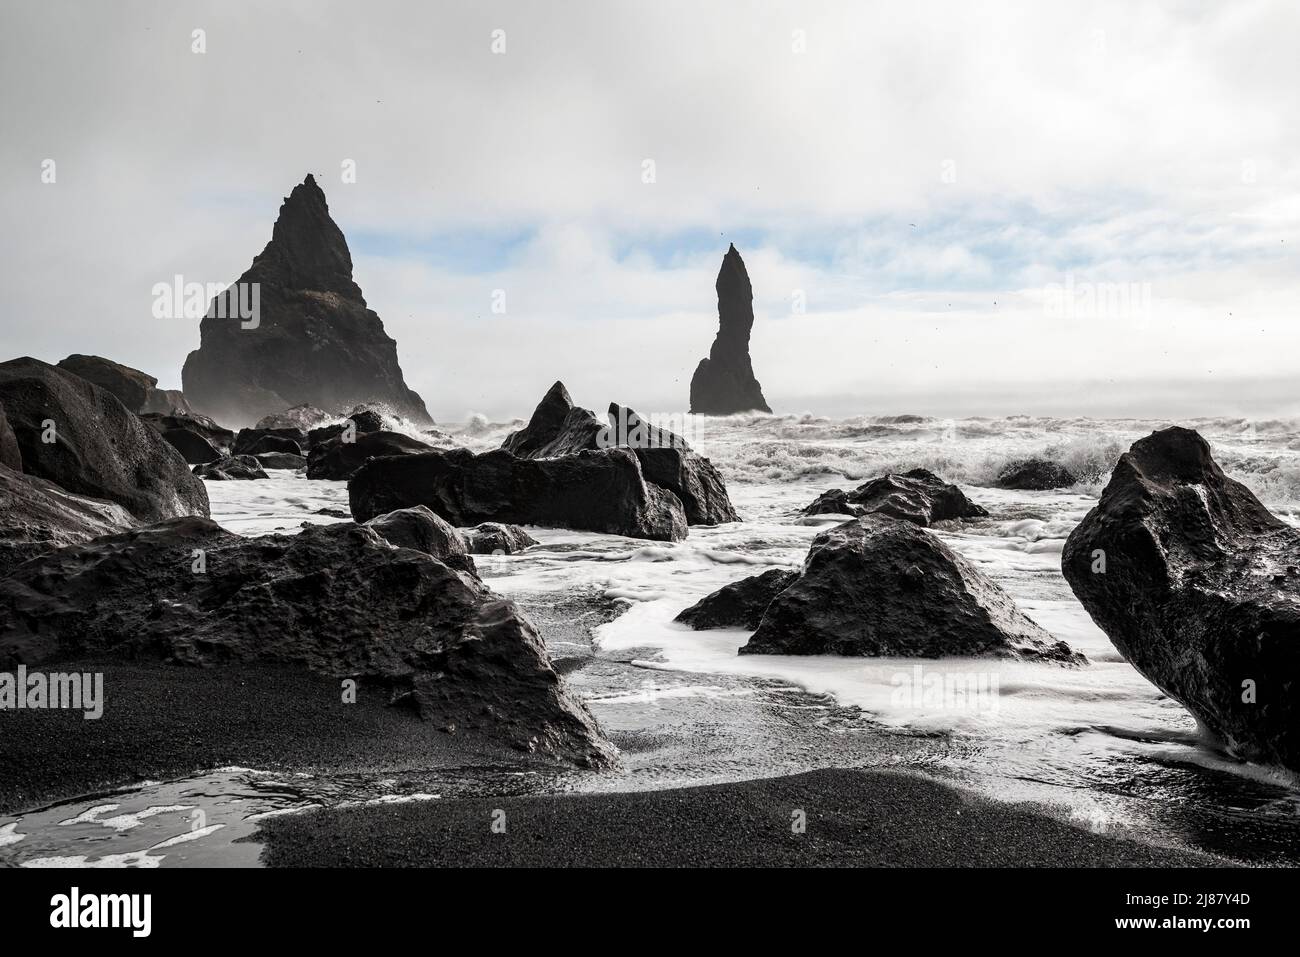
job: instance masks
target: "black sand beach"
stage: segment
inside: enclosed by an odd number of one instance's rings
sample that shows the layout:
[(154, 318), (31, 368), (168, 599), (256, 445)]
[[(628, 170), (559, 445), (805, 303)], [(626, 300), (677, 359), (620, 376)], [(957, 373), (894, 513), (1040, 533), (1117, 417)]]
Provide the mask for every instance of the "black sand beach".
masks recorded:
[[(598, 795), (452, 799), (393, 806), (323, 811), (268, 820), (260, 835), (268, 842), (262, 858), (270, 866), (546, 867), (947, 866), (1045, 866), (1050, 867), (1209, 866), (1229, 863), (1206, 855), (1162, 849), (1091, 833), (1021, 808), (1001, 805), (919, 777), (884, 771), (826, 770), (774, 779), (662, 791)], [(806, 832), (792, 833), (793, 814), (805, 814)], [(504, 821), (504, 833), (493, 832), (493, 820)]]

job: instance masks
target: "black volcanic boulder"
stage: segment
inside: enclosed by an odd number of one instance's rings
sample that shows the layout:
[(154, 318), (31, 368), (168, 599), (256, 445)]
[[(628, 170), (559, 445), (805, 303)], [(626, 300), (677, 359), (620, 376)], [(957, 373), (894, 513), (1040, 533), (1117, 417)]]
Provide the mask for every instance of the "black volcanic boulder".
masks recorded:
[(307, 457), (287, 452), (263, 452), (253, 456), (263, 469), (293, 470), (305, 469), (307, 464)]
[(98, 356), (73, 354), (57, 363), (57, 367), (89, 381), (115, 395), (129, 411), (138, 412), (144, 408), (157, 384), (157, 379), (140, 371)]
[[(419, 425), (433, 424), (422, 401), (404, 382), (395, 344), (353, 280), (352, 260), (343, 234), (330, 216), (324, 195), (310, 174), (283, 202), (269, 243), (235, 285), (215, 298), (201, 324), (201, 346), (187, 357), (182, 374), (185, 394), (196, 408), (223, 422), (246, 424), (300, 403), (323, 409), (352, 408), (361, 403), (380, 402)], [(251, 307), (256, 297), (255, 318), (240, 318), (241, 305)]]
[(364, 524), (394, 546), (414, 549), (433, 556), (453, 568), (477, 575), (477, 571), (461, 534), (425, 506), (416, 506), (411, 508), (399, 509), (371, 519)]
[(814, 540), (799, 576), (775, 596), (742, 653), (898, 657), (990, 656), (1080, 664), (1086, 660), (1025, 616), (1001, 588), (931, 533), (910, 522), (880, 515), (867, 515), (823, 531)]
[(29, 357), (0, 363), (0, 400), (19, 447), (24, 473), (48, 479), (74, 494), (116, 502), (144, 522), (186, 515), (208, 515), (209, 503), (203, 483), (192, 475), (182, 455), (110, 393), (76, 375)]
[(738, 521), (722, 478), (710, 462), (693, 451), (685, 440), (668, 430), (655, 426), (630, 409), (611, 403), (607, 415), (608, 422), (602, 422), (592, 412), (575, 406), (562, 382), (556, 382), (542, 399), (525, 428), (510, 434), (501, 447), (522, 458), (543, 459), (589, 451), (621, 447), (630, 449), (637, 455), (645, 480), (670, 491), (682, 502), (689, 525), (713, 525)]
[(871, 480), (849, 494), (835, 488), (823, 494), (802, 513), (808, 515), (835, 513), (858, 516), (877, 513), (899, 518), (921, 526), (930, 526), (937, 522), (952, 519), (984, 517), (989, 514), (984, 508), (970, 501), (957, 486), (947, 483), (933, 473), (923, 468), (916, 468), (900, 475), (888, 474)]
[(1273, 516), (1246, 487), (1224, 475), (1203, 438), (1193, 430), (1169, 427), (1138, 441), (1119, 460), (1098, 503), (1068, 537), (1062, 554), (1062, 571), (1078, 599), (1124, 657), (1160, 689), (1188, 709), (1202, 726), (1233, 754), (1247, 760), (1300, 770), (1300, 531)]
[(284, 410), (266, 415), (254, 423), (253, 428), (259, 430), (275, 431), (280, 430), (291, 430), (306, 435), (312, 430), (337, 417), (325, 411), (309, 404), (303, 403)]
[(236, 437), (232, 450), (234, 454), (258, 455), (265, 453), (279, 453), (300, 455), (307, 442), (306, 437), (294, 429), (270, 430), (242, 429)]
[(486, 522), (464, 532), (467, 548), (471, 554), (514, 554), (539, 543), (520, 526), (490, 522)]
[(689, 525), (715, 525), (739, 521), (722, 478), (710, 461), (694, 452), (686, 441), (669, 430), (657, 427), (644, 420), (633, 410), (611, 403), (608, 412), (610, 424), (607, 434), (615, 446), (630, 448), (639, 458), (646, 480), (669, 490), (682, 501)]
[[(22, 565), (0, 582), (0, 669), (79, 657), (154, 658), (178, 664), (219, 668), (230, 662), (300, 667), (335, 679), (349, 678), (428, 719), (431, 732), (453, 729), (582, 765), (599, 766), (614, 761), (614, 752), (583, 705), (566, 691), (534, 627), (512, 602), (500, 600), (479, 581), (418, 550), (394, 547), (373, 529), (346, 522), (308, 528), (295, 536), (240, 537), (203, 518), (186, 518), (73, 545)], [(204, 571), (194, 572), (195, 553), (203, 556)]]
[(702, 359), (696, 369), (690, 384), (690, 409), (692, 413), (720, 415), (751, 411), (771, 412), (752, 369), (749, 346), (754, 317), (752, 288), (744, 262), (732, 244), (725, 256), (716, 281), (719, 318), (719, 329), (708, 358)]
[[(564, 432), (567, 417), (575, 407), (565, 385), (558, 380), (550, 388), (536, 407), (528, 423), (524, 428), (508, 434), (501, 447), (522, 458), (534, 458), (545, 457), (545, 449)], [(586, 448), (595, 448), (593, 433), (593, 443)], [(587, 413), (594, 422), (594, 413)]]
[(195, 432), (185, 429), (171, 429), (162, 433), (162, 437), (181, 453), (187, 463), (191, 465), (202, 464), (215, 461), (223, 456), (221, 451), (210, 443), (202, 436)]
[(1069, 487), (1077, 483), (1077, 477), (1067, 469), (1056, 463), (1042, 458), (1031, 458), (1007, 464), (999, 473), (996, 484), (999, 488), (1018, 490), (1049, 490)]
[(347, 480), (371, 457), (409, 454), (428, 451), (433, 447), (401, 433), (380, 431), (357, 435), (354, 442), (345, 442), (341, 435), (314, 446), (307, 457), (307, 478), (317, 480)]
[(111, 502), (75, 495), (44, 479), (20, 473), (0, 463), (0, 578), (23, 562), (67, 545), (78, 544), (100, 536), (122, 531), (138, 524), (137, 520), (121, 506)]
[(827, 514), (834, 515), (850, 515), (855, 516), (861, 514), (861, 510), (850, 502), (850, 493), (838, 488), (827, 490), (819, 496), (810, 505), (803, 509), (802, 514), (810, 516)]
[(235, 480), (251, 480), (268, 479), (267, 475), (258, 459), (250, 455), (241, 455), (237, 456), (225, 456), (213, 462), (196, 466), (193, 471), (195, 475), (203, 479), (216, 481)]
[(603, 422), (591, 411), (574, 405), (563, 383), (557, 380), (539, 403), (525, 428), (509, 434), (500, 447), (521, 458), (535, 459), (548, 458), (607, 447), (603, 440), (608, 430)]
[(140, 418), (161, 434), (176, 430), (183, 430), (191, 432), (204, 439), (206, 443), (219, 450), (229, 450), (232, 446), (236, 435), (231, 431), (222, 427), (208, 417), (195, 413), (186, 413), (178, 411), (167, 414), (157, 413), (141, 413)]
[(758, 575), (745, 578), (727, 585), (679, 613), (674, 620), (689, 625), (696, 630), (731, 628), (757, 629), (767, 608), (775, 597), (799, 577), (799, 571), (775, 568)]
[(3, 405), (0, 403), (0, 465), (6, 466), (20, 472), (22, 468), (21, 454), (16, 436), (5, 415)]
[(676, 542), (686, 536), (686, 519), (680, 502), (672, 493), (645, 481), (637, 458), (628, 450), (612, 449), (537, 460), (522, 459), (502, 449), (476, 455), (464, 448), (369, 459), (353, 476), (348, 485), (351, 514), (360, 522), (395, 509), (423, 504), (455, 526), (464, 527), (487, 521), (574, 529)]
[(150, 393), (144, 404), (137, 410), (140, 415), (153, 414), (168, 416), (178, 415), (185, 416), (197, 415), (181, 390), (168, 390), (154, 388)]

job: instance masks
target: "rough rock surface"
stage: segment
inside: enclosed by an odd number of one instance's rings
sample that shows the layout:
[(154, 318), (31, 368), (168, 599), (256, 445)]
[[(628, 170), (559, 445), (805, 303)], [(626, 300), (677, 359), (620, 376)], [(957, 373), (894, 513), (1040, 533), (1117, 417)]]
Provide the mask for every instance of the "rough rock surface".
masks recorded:
[(0, 463), (0, 579), (18, 564), (66, 545), (77, 544), (133, 527), (139, 523), (124, 508), (114, 503), (75, 495), (44, 479), (22, 474)]
[(923, 468), (917, 468), (900, 475), (888, 474), (871, 480), (849, 494), (837, 488), (824, 493), (803, 511), (805, 515), (828, 514), (846, 514), (855, 516), (876, 513), (897, 517), (921, 526), (929, 526), (944, 520), (988, 516), (988, 511), (971, 502), (957, 486), (945, 482), (933, 473)]
[(222, 457), (222, 453), (202, 436), (195, 432), (185, 429), (171, 429), (162, 433), (162, 437), (181, 453), (187, 463), (191, 465), (202, 464), (214, 461)]
[(910, 522), (880, 515), (868, 515), (825, 530), (814, 539), (800, 575), (770, 602), (756, 631), (740, 653), (908, 657), (989, 656), (1078, 664), (1086, 660), (1025, 616), (1003, 590), (935, 536)]
[(208, 444), (220, 450), (230, 450), (236, 437), (233, 432), (220, 426), (209, 417), (194, 413), (174, 412), (169, 414), (155, 413), (141, 413), (140, 418), (161, 434), (178, 429), (189, 431), (203, 438)]
[(308, 461), (304, 456), (286, 452), (263, 452), (255, 455), (254, 457), (262, 468), (267, 469), (292, 470), (305, 469)]
[(681, 500), (689, 525), (715, 525), (739, 521), (721, 476), (709, 460), (694, 452), (685, 440), (668, 430), (656, 427), (645, 421), (634, 411), (611, 403), (608, 412), (610, 423), (609, 434), (619, 446), (630, 448), (638, 457), (646, 480), (669, 490)]
[(668, 430), (657, 427), (644, 420), (633, 410), (611, 403), (604, 423), (593, 412), (574, 406), (563, 383), (557, 381), (539, 403), (526, 427), (508, 436), (501, 448), (522, 458), (540, 459), (619, 447), (631, 449), (638, 458), (645, 480), (670, 491), (681, 501), (689, 525), (715, 525), (738, 520), (721, 476), (708, 460), (694, 452), (685, 440)]
[(677, 615), (675, 621), (689, 625), (696, 630), (727, 628), (757, 629), (767, 608), (775, 597), (799, 577), (799, 571), (775, 568), (730, 584), (707, 596)]
[[(192, 474), (180, 453), (107, 391), (76, 375), (29, 357), (0, 363), (0, 400), (19, 447), (24, 473), (48, 479), (74, 494), (116, 502), (145, 522), (187, 515), (208, 515), (209, 504), (203, 483)], [(52, 423), (53, 433), (48, 432), (46, 422)], [(51, 434), (55, 441), (42, 440)]]
[(600, 438), (606, 427), (591, 411), (576, 407), (562, 382), (556, 381), (544, 396), (525, 427), (507, 436), (501, 448), (521, 458), (536, 459), (572, 454), (600, 448)]
[(325, 411), (309, 404), (300, 404), (290, 408), (264, 416), (253, 424), (253, 428), (266, 431), (293, 430), (305, 435), (312, 429), (332, 420), (337, 417)]
[(486, 522), (464, 532), (468, 550), (472, 554), (513, 554), (540, 543), (519, 526), (491, 522)]
[(17, 471), (21, 471), (22, 467), (21, 453), (16, 436), (4, 412), (3, 404), (0, 402), (0, 465), (6, 466)]
[(129, 411), (138, 412), (143, 409), (157, 383), (157, 379), (142, 372), (102, 357), (77, 354), (73, 354), (57, 363), (57, 367), (89, 381), (116, 396)]
[[(229, 424), (246, 424), (300, 403), (327, 409), (351, 408), (360, 403), (379, 402), (421, 425), (433, 424), (420, 397), (406, 386), (398, 361), (395, 341), (387, 335), (379, 317), (369, 307), (353, 278), (352, 261), (344, 235), (330, 217), (324, 194), (310, 174), (283, 202), (269, 243), (233, 287), (217, 298), (201, 325), (201, 346), (187, 357), (182, 374), (184, 391), (195, 408)], [(243, 328), (251, 323), (238, 318), (239, 289), (247, 300), (255, 283), (260, 297), (256, 328)], [(218, 319), (217, 300), (228, 318)]]
[(234, 454), (258, 455), (265, 453), (281, 453), (295, 455), (302, 455), (307, 443), (306, 437), (294, 429), (268, 430), (242, 429), (236, 437), (233, 449)]
[(1077, 483), (1077, 477), (1066, 468), (1054, 462), (1039, 458), (1033, 458), (1008, 464), (998, 475), (997, 486), (1005, 489), (1028, 490), (1049, 490), (1069, 487)]
[(174, 415), (192, 415), (196, 414), (181, 390), (167, 390), (154, 388), (150, 393), (144, 404), (138, 411), (140, 415), (153, 414), (169, 416)]
[(353, 476), (348, 486), (351, 512), (359, 522), (392, 510), (423, 504), (455, 526), (463, 527), (488, 522), (577, 529), (656, 540), (678, 541), (686, 536), (686, 520), (680, 501), (671, 493), (645, 481), (637, 458), (627, 449), (613, 449), (538, 460), (521, 459), (506, 450), (497, 450), (476, 455), (464, 448), (369, 459)]
[(394, 546), (414, 549), (433, 556), (453, 568), (477, 575), (477, 570), (460, 533), (423, 505), (401, 509), (371, 519), (365, 524)]
[(1099, 501), (1066, 540), (1061, 569), (1077, 597), (1124, 657), (1156, 686), (1187, 708), (1213, 737), (1241, 759), (1300, 768), (1300, 532), (1271, 514), (1246, 487), (1224, 475), (1203, 438), (1192, 429), (1168, 428), (1136, 442), (1121, 456)]
[[(584, 706), (567, 692), (533, 626), (512, 602), (497, 599), (480, 581), (418, 550), (393, 547), (373, 530), (347, 522), (307, 528), (298, 535), (242, 538), (205, 519), (186, 517), (68, 547), (22, 565), (0, 583), (0, 669), (89, 656), (144, 658), (219, 668), (230, 662), (296, 665), (335, 679), (357, 678), (360, 694), (383, 694), (391, 703), (412, 707), (436, 729), (474, 734), (583, 765), (608, 765), (615, 755)], [(205, 554), (206, 572), (192, 571), (194, 550)]]
[(732, 244), (724, 257), (716, 282), (720, 325), (708, 358), (701, 360), (692, 378), (690, 388), (690, 408), (692, 413), (720, 415), (751, 411), (771, 412), (752, 369), (749, 346), (754, 317), (752, 288), (743, 259)]
[(236, 456), (225, 456), (213, 462), (197, 466), (193, 470), (195, 475), (203, 479), (216, 481), (235, 480), (249, 480), (268, 479), (267, 474), (256, 457), (249, 455), (240, 455)]
[(345, 442), (340, 435), (313, 446), (307, 458), (307, 478), (315, 480), (347, 480), (371, 457), (409, 454), (428, 451), (433, 447), (401, 433), (379, 431), (357, 434), (354, 442)]

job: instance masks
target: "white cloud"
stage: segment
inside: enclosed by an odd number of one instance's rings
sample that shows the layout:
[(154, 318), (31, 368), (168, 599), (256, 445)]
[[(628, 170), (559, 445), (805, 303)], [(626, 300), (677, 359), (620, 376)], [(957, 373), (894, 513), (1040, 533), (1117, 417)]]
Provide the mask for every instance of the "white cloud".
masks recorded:
[[(398, 342), (407, 377), (441, 417), (472, 409), (524, 415), (549, 381), (563, 376), (587, 403), (684, 404), (688, 377), (713, 336), (713, 277), (729, 237), (737, 236), (756, 286), (755, 364), (770, 399), (882, 402), (920, 388), (937, 405), (980, 389), (1023, 398), (1027, 410), (1095, 379), (1190, 379), (1213, 391), (1227, 369), (1285, 372), (1300, 340), (1292, 324), (1300, 207), (1300, 125), (1293, 122), (1300, 9), (1282, 0), (1212, 5), (1152, 3), (712, 3), (282, 4), (54, 3), (10, 6), (0, 40), (2, 269), (7, 353), (100, 352), (146, 369), (173, 386), (198, 329), (150, 319), (148, 289), (177, 272), (201, 281), (232, 281), (266, 242), (278, 200), (309, 170), (316, 172), (358, 259), (358, 281)], [(1042, 321), (1033, 297), (1069, 269), (1082, 281), (1147, 283), (1179, 316), (1138, 336)], [(486, 243), (471, 263), (411, 252), (445, 247), (464, 231), (530, 238), (522, 245)], [(401, 254), (362, 253), (358, 236), (401, 238)], [(58, 185), (40, 184), (40, 161), (57, 159)], [(507, 290), (507, 316), (489, 314), (493, 288)], [(190, 53), (190, 31), (206, 28), (208, 53)], [(809, 315), (789, 314), (794, 289), (807, 292)], [(357, 184), (340, 183), (342, 160), (357, 161)], [(491, 54), (492, 29), (506, 29), (507, 53)], [(640, 181), (644, 159), (656, 161), (656, 182)], [(806, 53), (792, 52), (793, 30), (805, 31)]]

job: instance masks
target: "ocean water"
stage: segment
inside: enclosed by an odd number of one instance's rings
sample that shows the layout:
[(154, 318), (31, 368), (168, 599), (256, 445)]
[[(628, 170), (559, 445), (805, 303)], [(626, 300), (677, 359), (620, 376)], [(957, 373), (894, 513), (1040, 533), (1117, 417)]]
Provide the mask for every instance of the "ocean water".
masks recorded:
[[(576, 597), (620, 612), (591, 616), (591, 637), (547, 636), (552, 657), (598, 665), (572, 669), (568, 681), (624, 750), (625, 769), (612, 775), (565, 775), (559, 786), (572, 790), (656, 788), (748, 778), (825, 766), (902, 766), (1002, 800), (1030, 803), (1099, 832), (1206, 850), (1248, 862), (1300, 862), (1300, 788), (1294, 774), (1233, 760), (1203, 740), (1192, 717), (1128, 666), (1076, 600), (1059, 572), (1064, 539), (1096, 500), (1117, 457), (1134, 440), (1170, 423), (1156, 420), (1098, 420), (1023, 417), (952, 420), (903, 415), (834, 419), (806, 416), (677, 417), (667, 421), (721, 469), (742, 522), (714, 528), (693, 528), (685, 542), (666, 544), (555, 529), (529, 529), (540, 544), (517, 556), (478, 556), (480, 572), (493, 590), (533, 607), (565, 609)], [(737, 655), (749, 634), (740, 630), (693, 631), (672, 621), (681, 610), (726, 583), (775, 567), (797, 567), (824, 521), (802, 519), (797, 512), (829, 487), (850, 488), (875, 475), (921, 466), (959, 484), (990, 516), (932, 530), (1009, 592), (1025, 614), (1090, 658), (1085, 668), (972, 659), (927, 660)], [(348, 801), (434, 799), (438, 789), (390, 794), (382, 781), (317, 781), (270, 788), (256, 770), (219, 769), (193, 781), (159, 784), (0, 822), (0, 862), (157, 865), (197, 860), (248, 864), (250, 844), (236, 844), (262, 815)], [(1284, 519), (1300, 525), (1300, 421), (1223, 419), (1181, 421), (1209, 439), (1219, 463)], [(209, 483), (214, 519), (240, 534), (296, 531), (303, 522), (338, 521), (329, 511), (347, 509), (346, 486), (281, 471), (268, 482)], [(1042, 492), (1005, 491), (990, 487), (1005, 464), (1030, 455), (1044, 455), (1070, 468), (1080, 480), (1070, 489)], [(492, 449), (517, 424), (476, 420), (447, 430), (456, 444)], [(108, 846), (88, 845), (80, 834), (103, 834), (106, 802), (129, 807), (131, 826), (113, 831)], [(157, 825), (171, 819), (179, 830), (194, 813), (223, 826), (171, 845)]]

